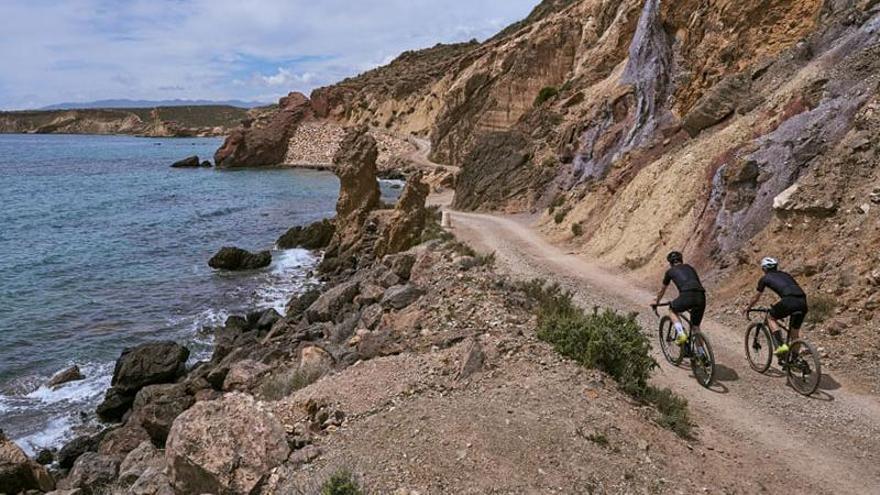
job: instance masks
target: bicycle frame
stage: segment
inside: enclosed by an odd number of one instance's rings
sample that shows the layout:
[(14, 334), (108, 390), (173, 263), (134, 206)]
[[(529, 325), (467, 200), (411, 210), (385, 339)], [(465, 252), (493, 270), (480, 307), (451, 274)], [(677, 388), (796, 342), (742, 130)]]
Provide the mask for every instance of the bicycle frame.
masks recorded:
[[(763, 325), (769, 329), (770, 309), (768, 308), (755, 308), (748, 310), (749, 314), (754, 313), (764, 313)], [(787, 345), (791, 344), (791, 333), (788, 326), (779, 320), (776, 320), (777, 327), (785, 333), (785, 342)], [(780, 344), (773, 332), (769, 332), (775, 348)], [(750, 321), (751, 317), (749, 317)]]
[[(677, 313), (675, 314), (688, 324), (689, 329), (693, 330), (693, 326), (689, 317), (684, 314), (689, 312), (688, 310), (687, 312)], [(651, 306), (656, 316), (661, 317), (657, 309), (661, 307), (667, 307), (671, 306), (671, 302), (656, 304)]]

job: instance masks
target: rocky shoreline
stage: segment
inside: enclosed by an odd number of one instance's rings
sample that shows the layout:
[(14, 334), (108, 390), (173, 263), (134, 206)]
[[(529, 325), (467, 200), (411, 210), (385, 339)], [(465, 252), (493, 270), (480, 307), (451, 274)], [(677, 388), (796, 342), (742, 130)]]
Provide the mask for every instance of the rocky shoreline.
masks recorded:
[[(380, 210), (377, 170), (378, 143), (362, 128), (351, 131), (334, 160), (342, 182), (336, 220), (292, 230), (280, 239), (285, 246), (327, 250), (321, 267), (327, 289), (322, 295), (310, 290), (291, 299), (286, 317), (272, 309), (229, 318), (223, 327), (214, 329), (214, 350), (211, 360), (186, 369), (189, 350), (173, 342), (156, 342), (124, 350), (116, 363), (111, 384), (96, 414), (109, 426), (98, 434), (76, 438), (56, 452), (42, 452), (39, 459), (50, 466), (49, 470), (30, 460), (7, 438), (0, 439), (0, 492), (46, 492), (58, 486), (60, 493), (204, 493), (249, 493), (269, 470), (284, 461), (297, 441), (286, 437), (276, 418), (263, 413), (252, 395), (265, 385), (266, 379), (297, 362), (295, 368), (319, 375), (365, 358), (353, 332), (373, 329), (385, 310), (403, 310), (423, 294), (408, 282), (416, 256), (402, 253), (419, 242), (426, 220), (425, 200), (428, 192), (419, 175), (411, 178), (396, 209)], [(255, 431), (236, 431), (231, 441), (240, 449), (250, 444), (255, 450), (248, 459), (253, 465), (224, 466), (234, 472), (210, 471), (221, 453), (200, 428), (214, 428), (219, 420), (234, 430), (241, 430), (235, 416), (261, 424)], [(212, 267), (227, 269), (266, 263), (250, 259), (260, 256), (224, 248), (211, 262)], [(256, 453), (265, 449), (263, 434), (269, 432), (278, 443), (272, 452)]]

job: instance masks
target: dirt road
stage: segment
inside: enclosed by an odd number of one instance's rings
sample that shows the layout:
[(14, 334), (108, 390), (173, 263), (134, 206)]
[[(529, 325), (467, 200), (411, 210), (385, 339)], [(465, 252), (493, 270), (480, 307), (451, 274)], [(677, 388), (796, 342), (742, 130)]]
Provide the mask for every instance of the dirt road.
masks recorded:
[[(787, 386), (785, 377), (774, 367), (767, 376), (754, 373), (745, 360), (742, 341), (746, 323), (735, 329), (711, 320), (711, 315), (701, 328), (711, 337), (718, 363), (716, 383), (711, 390), (699, 387), (687, 367), (675, 368), (663, 360), (658, 351), (656, 357), (661, 366), (654, 374), (654, 384), (670, 387), (687, 398), (700, 429), (699, 437), (703, 443), (740, 454), (737, 469), (748, 473), (748, 463), (760, 463), (763, 468), (770, 466), (778, 478), (792, 472), (813, 493), (880, 494), (880, 401), (877, 396), (862, 395), (846, 385), (846, 379), (828, 375), (813, 398), (802, 397)], [(496, 252), (498, 269), (519, 278), (542, 278), (559, 283), (573, 292), (577, 300), (587, 308), (598, 305), (641, 314), (638, 318), (655, 343), (657, 319), (648, 308), (657, 287), (648, 288), (622, 274), (612, 272), (550, 244), (531, 228), (529, 218), (452, 212), (454, 234), (477, 249)]]

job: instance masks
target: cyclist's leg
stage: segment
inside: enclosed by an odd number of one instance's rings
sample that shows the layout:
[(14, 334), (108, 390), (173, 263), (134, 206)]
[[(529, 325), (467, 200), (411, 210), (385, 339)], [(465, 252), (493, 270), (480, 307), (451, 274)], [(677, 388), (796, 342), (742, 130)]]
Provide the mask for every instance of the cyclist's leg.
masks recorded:
[(669, 311), (673, 320), (676, 333), (676, 337), (675, 342), (679, 345), (686, 344), (688, 336), (684, 328), (683, 322), (680, 316), (681, 313), (690, 309), (688, 302), (685, 296), (680, 293), (677, 298), (670, 303)]
[(692, 298), (692, 303), (690, 308), (691, 321), (691, 325), (694, 332), (699, 332), (705, 314), (706, 304), (705, 293), (695, 293)]
[(789, 316), (790, 312), (787, 307), (783, 299), (772, 306), (768, 317), (768, 323), (776, 341), (777, 348), (773, 351), (775, 355), (780, 356), (784, 355), (789, 351), (789, 347), (782, 335), (778, 321)]

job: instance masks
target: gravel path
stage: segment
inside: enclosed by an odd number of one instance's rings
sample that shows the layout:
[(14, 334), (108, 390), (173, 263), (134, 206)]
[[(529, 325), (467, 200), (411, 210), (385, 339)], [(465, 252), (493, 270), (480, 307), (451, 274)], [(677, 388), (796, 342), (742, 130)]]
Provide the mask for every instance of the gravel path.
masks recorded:
[[(819, 391), (811, 398), (802, 397), (786, 385), (785, 377), (776, 367), (764, 376), (751, 370), (744, 356), (742, 340), (746, 322), (739, 328), (731, 328), (712, 320), (711, 315), (702, 327), (712, 340), (718, 364), (716, 382), (711, 391), (700, 387), (685, 367), (676, 369), (663, 360), (658, 351), (656, 357), (661, 366), (655, 373), (655, 384), (669, 387), (688, 398), (700, 429), (701, 441), (741, 455), (739, 462), (757, 462), (775, 467), (774, 472), (781, 476), (792, 473), (820, 493), (880, 493), (880, 402), (876, 396), (859, 393), (856, 387), (848, 387), (845, 377), (833, 375), (825, 377)], [(559, 283), (570, 290), (584, 307), (604, 306), (639, 314), (640, 322), (653, 333), (658, 321), (647, 307), (652, 300), (654, 290), (619, 273), (614, 273), (550, 244), (530, 227), (533, 218), (451, 212), (455, 235), (482, 251), (495, 251), (499, 270), (524, 279), (542, 278)]]

